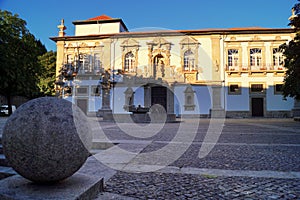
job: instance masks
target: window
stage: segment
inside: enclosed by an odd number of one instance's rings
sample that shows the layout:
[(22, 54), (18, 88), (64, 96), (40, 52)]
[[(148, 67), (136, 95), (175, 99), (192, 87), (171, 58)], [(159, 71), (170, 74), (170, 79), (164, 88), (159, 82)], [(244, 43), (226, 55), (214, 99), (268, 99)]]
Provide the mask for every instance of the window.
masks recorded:
[(84, 96), (88, 95), (88, 88), (86, 87), (77, 87), (76, 90), (76, 95), (79, 96)]
[(132, 52), (128, 52), (125, 56), (125, 60), (124, 71), (127, 72), (135, 72), (135, 60), (134, 56)]
[(275, 69), (282, 68), (283, 64), (283, 55), (282, 51), (278, 48), (273, 48), (273, 65)]
[(69, 54), (68, 56), (67, 54), (67, 64), (68, 66), (72, 66), (74, 61), (73, 55)]
[(251, 84), (250, 92), (251, 91), (253, 93), (260, 93), (264, 92), (264, 85), (262, 84), (258, 84), (254, 83), (256, 84)]
[(100, 96), (101, 92), (101, 86), (99, 85), (95, 86), (92, 86), (91, 89), (91, 95), (98, 96)]
[(251, 67), (255, 66), (259, 66), (258, 67), (262, 65), (261, 60), (262, 62), (262, 50), (259, 48), (254, 48), (250, 49), (250, 65)]
[(236, 49), (229, 49), (228, 52), (228, 66), (231, 67), (237, 67), (238, 65), (238, 50)]
[(82, 69), (83, 69), (84, 65), (83, 66), (84, 61), (83, 57), (85, 56), (83, 54), (79, 54), (79, 68)]
[(66, 76), (71, 77), (74, 71), (73, 66), (73, 62), (74, 60), (73, 55), (69, 54), (68, 56), (67, 54), (67, 63), (63, 68), (63, 72), (64, 76)]
[(100, 59), (100, 55), (101, 54), (97, 53), (95, 54), (94, 55), (94, 68), (95, 72), (99, 73), (101, 68), (102, 68), (102, 63)]
[(282, 94), (282, 90), (283, 84), (281, 83), (277, 83), (275, 84), (274, 85), (274, 94), (280, 94), (281, 95)]
[(229, 83), (228, 90), (228, 94), (231, 95), (239, 95), (241, 94), (240, 83)]
[(184, 71), (191, 71), (195, 70), (195, 60), (193, 52), (191, 50), (187, 50), (184, 54)]
[(85, 71), (86, 73), (89, 69), (89, 56), (86, 54), (84, 54), (83, 57), (83, 68)]

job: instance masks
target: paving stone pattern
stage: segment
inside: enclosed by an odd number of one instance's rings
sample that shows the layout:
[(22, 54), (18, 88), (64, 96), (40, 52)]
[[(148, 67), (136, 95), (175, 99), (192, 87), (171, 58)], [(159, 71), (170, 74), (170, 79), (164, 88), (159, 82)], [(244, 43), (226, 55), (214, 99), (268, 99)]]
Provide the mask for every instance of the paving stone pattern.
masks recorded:
[[(193, 142), (184, 154), (178, 159), (165, 168), (155, 172), (141, 173), (132, 173), (121, 171), (113, 173), (105, 179), (105, 192), (100, 194), (97, 199), (194, 199), (260, 199), (270, 200), (277, 199), (300, 199), (300, 122), (296, 122), (291, 119), (226, 119), (222, 132), (217, 144), (207, 156), (201, 159), (197, 156), (207, 131), (210, 119), (201, 119), (198, 130)], [(99, 125), (111, 142), (128, 151), (134, 152), (140, 146), (144, 147), (140, 153), (153, 152), (166, 146), (176, 135), (181, 123), (168, 123), (156, 134), (150, 137), (139, 137), (130, 136), (114, 123), (100, 121)], [(94, 127), (94, 138), (97, 138), (98, 129)], [(140, 124), (141, 135), (144, 129), (145, 124)], [(131, 128), (131, 124), (126, 125)]]
[[(209, 121), (201, 120), (197, 134), (188, 150), (177, 160), (168, 166), (181, 169), (190, 167), (199, 168), (227, 170), (243, 170), (247, 172), (267, 170), (274, 172), (273, 174), (284, 172), (300, 172), (300, 123), (296, 122), (291, 119), (227, 119), (221, 135), (216, 146), (206, 157), (202, 159), (198, 158), (198, 154), (207, 130)], [(128, 173), (120, 171), (106, 182), (105, 190), (108, 192), (139, 199), (300, 199), (300, 181), (299, 177), (295, 178), (269, 177), (232, 176), (224, 174), (224, 176), (207, 175), (203, 174), (171, 173), (156, 172), (148, 173)], [(159, 133), (152, 137), (142, 139), (152, 142), (141, 152), (145, 153), (158, 150), (168, 144), (176, 134), (179, 124), (166, 124), (164, 128)], [(102, 123), (101, 126), (108, 137), (112, 140), (142, 140), (139, 138), (134, 138), (123, 132), (118, 127)]]
[(140, 199), (229, 199), (227, 200), (237, 199), (299, 199), (300, 191), (300, 187), (299, 180), (289, 179), (260, 178), (238, 177), (219, 177), (198, 175), (180, 174), (145, 173), (140, 174), (119, 172), (107, 182), (105, 190), (112, 193), (116, 193)]

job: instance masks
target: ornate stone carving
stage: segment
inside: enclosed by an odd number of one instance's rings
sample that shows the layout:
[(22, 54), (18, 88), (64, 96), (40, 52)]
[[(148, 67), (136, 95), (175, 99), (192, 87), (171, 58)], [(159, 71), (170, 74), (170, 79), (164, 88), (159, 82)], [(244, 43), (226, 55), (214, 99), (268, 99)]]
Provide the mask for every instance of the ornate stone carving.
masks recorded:
[(187, 71), (184, 68), (184, 61), (185, 53), (188, 52), (192, 55), (193, 55), (193, 59), (194, 61), (193, 65), (189, 71), (198, 71), (198, 52), (200, 43), (195, 38), (186, 36), (188, 37), (183, 38), (180, 43), (181, 47), (180, 49), (181, 49), (180, 55), (181, 57), (181, 66), (183, 71)]
[(134, 56), (134, 64), (133, 68), (131, 72), (133, 72), (137, 73), (138, 59), (139, 42), (132, 38), (130, 38), (128, 39), (123, 41), (121, 45), (120, 45), (122, 49), (122, 68), (124, 71), (125, 67), (125, 60), (126, 54), (131, 52)]
[(165, 70), (170, 67), (170, 58), (171, 54), (170, 52), (172, 43), (168, 41), (161, 37), (157, 37), (152, 41), (147, 43), (148, 47), (148, 64), (150, 67), (150, 76), (154, 77), (155, 78), (170, 78), (168, 75), (170, 74), (164, 72), (170, 70)]

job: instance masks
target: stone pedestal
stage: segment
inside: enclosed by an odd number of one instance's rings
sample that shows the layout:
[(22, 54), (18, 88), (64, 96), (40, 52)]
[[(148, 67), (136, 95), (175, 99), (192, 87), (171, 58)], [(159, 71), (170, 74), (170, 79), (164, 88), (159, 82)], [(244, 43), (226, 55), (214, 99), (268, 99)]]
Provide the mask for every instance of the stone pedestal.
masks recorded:
[(0, 192), (0, 199), (30, 199), (34, 200), (43, 199), (47, 200), (54, 199), (77, 199), (79, 200), (96, 198), (99, 193), (103, 191), (103, 179), (96, 176), (90, 176), (78, 173), (77, 173), (72, 176), (64, 181), (54, 184), (50, 185), (36, 184), (29, 181), (21, 176), (17, 175), (4, 179), (0, 181), (1, 185)]
[(110, 109), (99, 109), (96, 114), (97, 117), (102, 117), (104, 121), (113, 121), (114, 118), (113, 117), (112, 110)]
[(226, 117), (226, 113), (224, 108), (222, 108), (221, 103), (221, 90), (222, 86), (217, 85), (212, 87), (212, 99), (213, 103), (212, 105), (212, 109), (210, 109), (210, 117), (213, 118), (224, 118)]
[(210, 117), (213, 118), (224, 118), (226, 117), (226, 113), (224, 109), (222, 108), (217, 109), (219, 108), (212, 108), (214, 109), (210, 109)]
[(106, 121), (113, 121), (113, 117), (112, 110), (110, 106), (110, 87), (106, 86), (108, 85), (103, 84), (102, 89), (102, 105), (101, 109), (98, 110), (96, 114), (97, 117), (103, 117), (103, 120)]
[(149, 117), (148, 113), (132, 113), (134, 114), (130, 114), (130, 115), (132, 119), (135, 123), (145, 123), (150, 121), (150, 117)]

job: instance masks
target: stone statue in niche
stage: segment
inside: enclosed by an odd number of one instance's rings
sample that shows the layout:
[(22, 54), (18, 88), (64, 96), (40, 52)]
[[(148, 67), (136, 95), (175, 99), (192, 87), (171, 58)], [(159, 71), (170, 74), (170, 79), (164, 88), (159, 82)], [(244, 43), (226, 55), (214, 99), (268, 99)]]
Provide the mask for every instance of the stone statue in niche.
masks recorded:
[(164, 77), (165, 75), (165, 68), (164, 70), (165, 66), (164, 63), (162, 59), (161, 58), (158, 62), (157, 66), (156, 70), (157, 68), (157, 77)]

